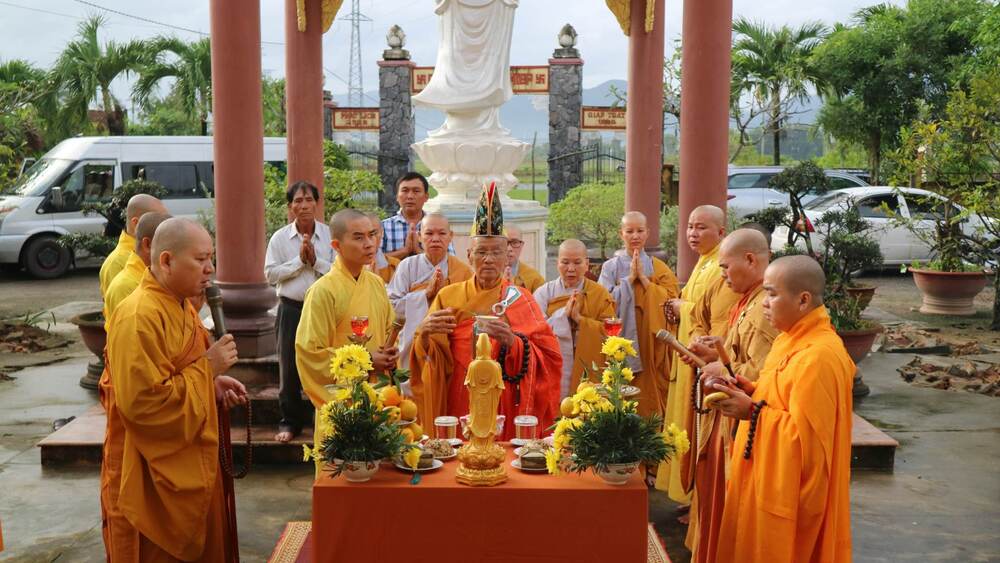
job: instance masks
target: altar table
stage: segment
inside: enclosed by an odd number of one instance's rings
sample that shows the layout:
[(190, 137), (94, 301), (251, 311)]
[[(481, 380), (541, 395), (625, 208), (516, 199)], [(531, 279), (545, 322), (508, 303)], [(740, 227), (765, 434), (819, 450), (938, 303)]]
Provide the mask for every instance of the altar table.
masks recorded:
[(419, 485), (410, 485), (411, 475), (386, 462), (368, 483), (350, 483), (342, 476), (335, 478), (325, 475), (316, 480), (313, 489), (313, 518), (312, 537), (315, 561), (324, 563), (374, 561), (456, 563), (643, 563), (647, 561), (647, 489), (638, 472), (624, 486), (607, 485), (592, 473), (551, 476), (546, 473), (528, 474), (508, 465), (515, 456), (508, 445), (507, 483), (493, 487), (472, 487), (458, 484), (454, 476), (460, 462), (455, 457), (438, 470), (423, 473)]

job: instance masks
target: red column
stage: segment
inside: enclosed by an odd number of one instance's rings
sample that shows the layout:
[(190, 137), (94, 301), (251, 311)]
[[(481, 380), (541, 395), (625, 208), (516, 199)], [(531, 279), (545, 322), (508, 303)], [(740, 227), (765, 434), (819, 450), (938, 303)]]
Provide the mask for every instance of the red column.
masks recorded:
[[(307, 181), (317, 186), (322, 194), (323, 184), (323, 98), (321, 6), (321, 0), (305, 0), (306, 30), (300, 33), (297, 26), (296, 0), (286, 0), (285, 19), (286, 99), (288, 182)], [(321, 221), (323, 217), (323, 200), (321, 196), (317, 216)]]
[(682, 39), (682, 80), (680, 142), (680, 181), (679, 200), (680, 214), (678, 244), (678, 278), (686, 281), (698, 257), (687, 245), (685, 231), (690, 211), (699, 205), (712, 204), (726, 210), (729, 130), (729, 110), (732, 10), (732, 0), (684, 0)]
[(259, 0), (210, 0), (214, 134), (214, 172), (216, 215), (217, 279), (222, 290), (227, 326), (236, 338), (239, 356), (258, 357), (274, 353), (274, 318), (267, 313), (277, 298), (264, 279), (265, 242), (263, 176), (263, 122), (262, 111)]
[(626, 211), (641, 211), (647, 216), (650, 232), (647, 248), (659, 250), (659, 222), (661, 195), (660, 182), (662, 162), (663, 113), (664, 6), (664, 0), (656, 0), (653, 31), (646, 33), (645, 28), (646, 0), (632, 0), (627, 85), (626, 142)]

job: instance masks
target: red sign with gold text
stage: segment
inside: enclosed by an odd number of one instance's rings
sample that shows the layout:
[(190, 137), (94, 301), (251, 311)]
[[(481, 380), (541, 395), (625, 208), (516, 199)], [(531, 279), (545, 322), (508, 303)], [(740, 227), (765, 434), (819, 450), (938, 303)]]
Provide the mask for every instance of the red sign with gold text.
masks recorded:
[[(544, 94), (549, 92), (549, 66), (510, 66), (510, 76), (513, 94)], [(433, 74), (434, 67), (413, 67), (411, 74), (411, 94), (418, 94), (428, 85)]]

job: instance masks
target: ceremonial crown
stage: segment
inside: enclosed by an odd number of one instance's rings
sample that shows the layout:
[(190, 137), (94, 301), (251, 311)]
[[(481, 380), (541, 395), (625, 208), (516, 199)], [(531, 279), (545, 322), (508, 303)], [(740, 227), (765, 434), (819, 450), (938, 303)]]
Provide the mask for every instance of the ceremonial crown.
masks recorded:
[(495, 182), (491, 182), (488, 186), (484, 186), (477, 206), (471, 234), (472, 237), (505, 237), (503, 222), (503, 214)]

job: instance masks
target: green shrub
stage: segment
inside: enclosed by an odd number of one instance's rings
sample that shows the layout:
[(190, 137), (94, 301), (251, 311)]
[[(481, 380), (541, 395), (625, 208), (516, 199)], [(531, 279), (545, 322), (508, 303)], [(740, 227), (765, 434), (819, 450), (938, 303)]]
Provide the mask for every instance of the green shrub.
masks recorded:
[(549, 240), (550, 244), (557, 244), (569, 238), (576, 238), (599, 247), (602, 258), (606, 258), (608, 250), (616, 245), (625, 202), (625, 184), (598, 184), (594, 183), (581, 185), (571, 189), (562, 200), (551, 205), (548, 222)]

